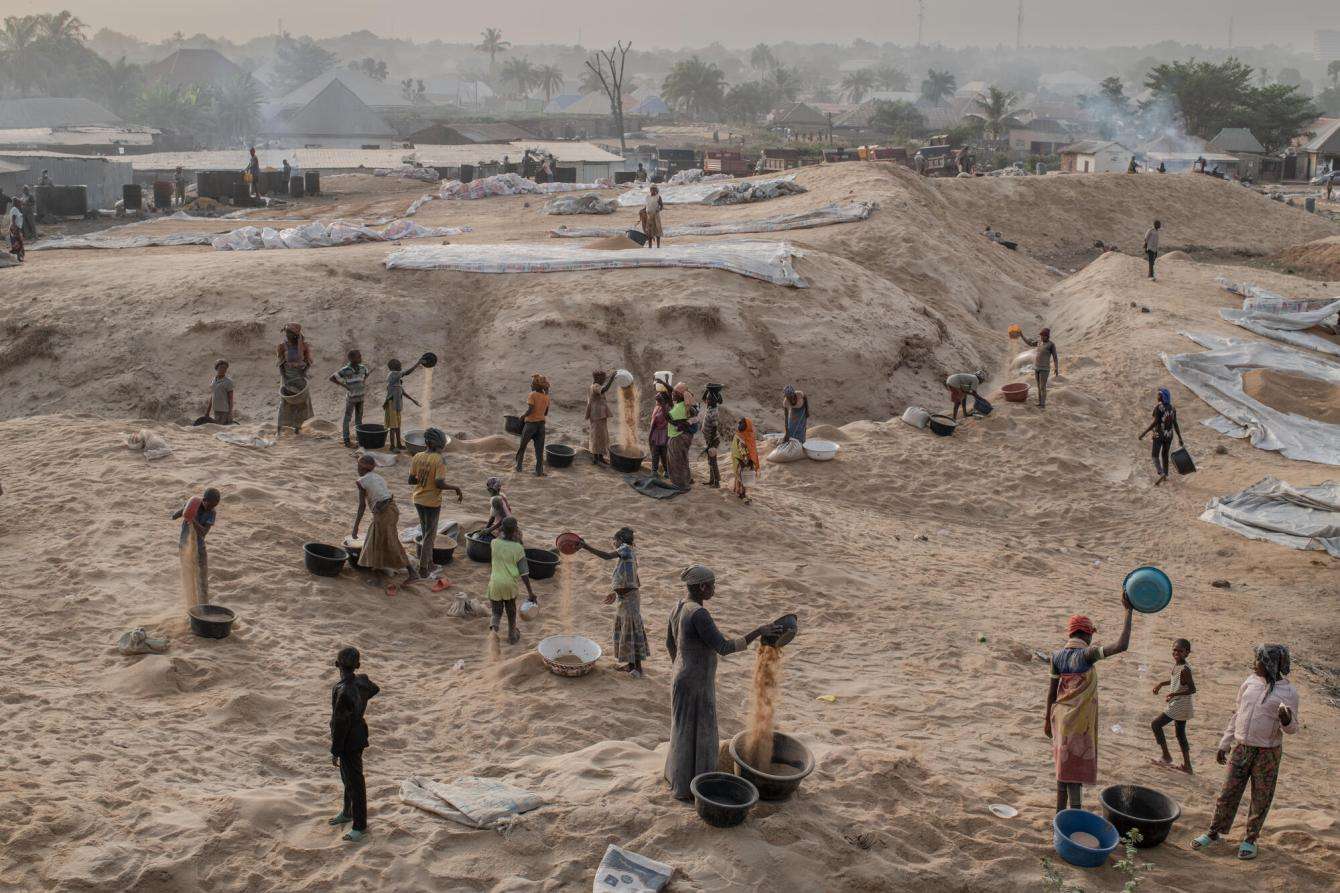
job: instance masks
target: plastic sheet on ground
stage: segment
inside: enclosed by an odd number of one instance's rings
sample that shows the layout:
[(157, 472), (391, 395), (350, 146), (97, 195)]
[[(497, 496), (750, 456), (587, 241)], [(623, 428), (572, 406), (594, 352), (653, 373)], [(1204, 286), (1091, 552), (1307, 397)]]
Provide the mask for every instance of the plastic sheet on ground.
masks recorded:
[[(795, 182), (795, 174), (762, 180), (732, 179), (717, 181), (701, 181), (681, 186), (667, 186), (658, 190), (665, 204), (692, 204), (725, 205), (749, 203), (767, 200), (784, 195), (806, 193), (806, 188)], [(619, 196), (619, 205), (629, 207), (644, 205), (650, 187), (640, 187), (625, 192)]]
[[(808, 211), (750, 220), (719, 223), (695, 223), (664, 227), (664, 237), (697, 236), (774, 232), (854, 222), (868, 218), (875, 204), (871, 202), (858, 201), (840, 204), (833, 203)], [(551, 236), (557, 238), (602, 238), (622, 234), (626, 229), (615, 227), (563, 227), (550, 231)]]
[(604, 198), (593, 192), (578, 196), (570, 195), (561, 196), (550, 201), (544, 208), (544, 213), (551, 215), (587, 215), (612, 214), (618, 209), (618, 202), (613, 198)]
[(1268, 342), (1221, 338), (1210, 334), (1183, 332), (1185, 336), (1209, 350), (1205, 352), (1163, 356), (1163, 361), (1173, 376), (1221, 414), (1222, 418), (1207, 420), (1207, 426), (1230, 436), (1248, 438), (1257, 448), (1279, 452), (1287, 458), (1340, 466), (1340, 426), (1281, 411), (1260, 402), (1244, 391), (1243, 372), (1259, 369), (1308, 377), (1340, 386), (1340, 365)]
[(274, 439), (267, 438), (259, 434), (246, 435), (229, 431), (221, 431), (214, 434), (216, 439), (228, 444), (256, 448), (265, 448), (272, 447), (275, 443)]
[(542, 798), (530, 792), (495, 779), (467, 776), (449, 784), (438, 783), (419, 776), (412, 776), (401, 782), (400, 797), (403, 802), (459, 823), (478, 829), (506, 827), (519, 815), (532, 810), (543, 804)]
[(209, 245), (216, 235), (206, 233), (177, 233), (171, 234), (152, 235), (148, 234), (119, 237), (110, 237), (97, 235), (73, 237), (53, 237), (26, 247), (26, 251), (35, 251), (73, 249), (129, 249), (166, 246), (170, 247), (200, 245)]
[(425, 227), (411, 221), (401, 219), (394, 221), (379, 231), (366, 226), (339, 221), (328, 223), (317, 221), (293, 228), (281, 230), (251, 226), (241, 228), (212, 239), (211, 243), (216, 250), (224, 251), (231, 250), (239, 251), (273, 249), (294, 249), (332, 247), (364, 242), (393, 242), (408, 238), (438, 237), (459, 235), (470, 231), (470, 227)]
[(1245, 296), (1242, 310), (1227, 308), (1219, 312), (1224, 319), (1259, 335), (1320, 352), (1340, 355), (1340, 340), (1333, 340), (1311, 330), (1320, 328), (1334, 330), (1340, 320), (1340, 296), (1326, 301), (1300, 301), (1292, 300), (1246, 283), (1233, 283), (1221, 278), (1220, 282), (1228, 291)]
[(609, 180), (583, 184), (554, 182), (539, 184), (514, 173), (506, 173), (483, 178), (466, 183), (456, 180), (445, 181), (438, 193), (428, 193), (413, 201), (402, 216), (413, 217), (425, 203), (435, 200), (474, 200), (496, 196), (519, 195), (548, 195), (613, 187)]
[(561, 245), (514, 243), (494, 245), (411, 246), (395, 250), (386, 261), (387, 269), (452, 270), (479, 273), (535, 273), (580, 271), (606, 269), (667, 268), (720, 269), (779, 285), (803, 288), (807, 285), (794, 269), (792, 259), (804, 254), (788, 243), (771, 241), (731, 241), (705, 244), (675, 245), (652, 251), (596, 250)]
[(1272, 477), (1266, 478), (1234, 495), (1212, 499), (1199, 520), (1219, 525), (1251, 539), (1268, 541), (1299, 550), (1322, 550), (1340, 559), (1340, 483), (1329, 480), (1315, 486), (1296, 487)]
[(731, 174), (720, 173), (706, 174), (704, 170), (699, 168), (691, 168), (674, 173), (666, 182), (667, 186), (685, 185), (702, 182), (717, 182), (732, 179)]
[(411, 179), (426, 182), (440, 182), (441, 176), (436, 169), (409, 165), (404, 165), (396, 168), (380, 168), (374, 170), (374, 176), (404, 179)]
[(668, 884), (675, 870), (669, 865), (610, 843), (596, 872), (591, 893), (657, 893)]

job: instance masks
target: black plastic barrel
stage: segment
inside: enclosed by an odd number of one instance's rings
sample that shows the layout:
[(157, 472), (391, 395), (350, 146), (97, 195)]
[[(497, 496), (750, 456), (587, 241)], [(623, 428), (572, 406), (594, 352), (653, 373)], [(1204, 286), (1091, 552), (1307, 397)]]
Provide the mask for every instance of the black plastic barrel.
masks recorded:
[(303, 176), (291, 176), (289, 186), (289, 196), (292, 198), (300, 198), (304, 196), (305, 192), (304, 185), (305, 185)]
[(304, 174), (304, 184), (307, 194), (315, 196), (320, 194), (320, 178), (319, 171), (306, 171)]
[(174, 190), (174, 184), (170, 181), (162, 180), (158, 180), (153, 183), (153, 194), (155, 207), (159, 209), (166, 209), (172, 206)]
[(234, 183), (232, 196), (234, 205), (241, 207), (246, 206), (250, 206), (254, 203), (251, 194), (250, 184), (243, 182)]
[(143, 205), (143, 189), (141, 184), (132, 183), (123, 185), (123, 206), (126, 211), (138, 211), (142, 209)]

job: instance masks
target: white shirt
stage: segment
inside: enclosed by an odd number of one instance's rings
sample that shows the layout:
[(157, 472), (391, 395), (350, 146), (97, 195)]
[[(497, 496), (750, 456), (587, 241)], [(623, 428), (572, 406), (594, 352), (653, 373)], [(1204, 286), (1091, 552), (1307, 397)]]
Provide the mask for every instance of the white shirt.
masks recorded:
[(23, 214), (17, 207), (11, 206), (8, 212), (9, 223), (12, 225), (16, 225), (22, 228), (23, 224)]
[(359, 478), (358, 483), (366, 495), (368, 501), (371, 505), (375, 506), (390, 498), (391, 494), (387, 483), (384, 478), (375, 471), (371, 471)]
[(1150, 251), (1158, 251), (1159, 247), (1161, 230), (1152, 227), (1146, 231), (1144, 239), (1145, 250)]
[[(1280, 679), (1267, 696), (1269, 682), (1255, 673), (1240, 686), (1236, 708), (1229, 721), (1219, 745), (1219, 750), (1228, 750), (1235, 742), (1249, 746), (1269, 748), (1282, 746), (1283, 733), (1295, 734), (1300, 728), (1299, 701), (1297, 691), (1287, 679)], [(1291, 725), (1283, 726), (1279, 719), (1279, 708), (1282, 703), (1292, 712)]]
[(645, 210), (650, 215), (660, 213), (663, 207), (663, 202), (662, 197), (658, 194), (648, 194), (645, 204)]

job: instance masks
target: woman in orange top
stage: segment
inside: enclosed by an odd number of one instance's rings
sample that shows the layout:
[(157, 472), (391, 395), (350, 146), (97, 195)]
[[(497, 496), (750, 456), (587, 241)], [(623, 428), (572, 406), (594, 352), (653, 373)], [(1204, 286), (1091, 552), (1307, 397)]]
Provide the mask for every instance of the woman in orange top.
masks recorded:
[(550, 404), (548, 379), (542, 374), (537, 373), (532, 376), (531, 391), (528, 397), (527, 408), (522, 416), (523, 426), (520, 444), (515, 457), (515, 469), (518, 473), (522, 471), (523, 461), (527, 445), (533, 441), (536, 464), (535, 476), (545, 476), (544, 467), (545, 423)]

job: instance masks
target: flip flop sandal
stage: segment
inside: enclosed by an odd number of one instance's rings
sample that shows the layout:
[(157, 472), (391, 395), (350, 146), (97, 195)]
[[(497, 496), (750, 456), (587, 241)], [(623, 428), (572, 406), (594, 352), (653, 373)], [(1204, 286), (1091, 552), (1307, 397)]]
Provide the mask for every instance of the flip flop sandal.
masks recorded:
[(440, 592), (449, 588), (451, 584), (449, 581), (443, 578), (438, 578), (433, 584), (431, 588), (432, 592)]
[(1256, 858), (1257, 854), (1257, 849), (1256, 845), (1250, 842), (1245, 841), (1240, 844), (1237, 855), (1238, 860), (1251, 860)]
[(1209, 833), (1198, 836), (1193, 840), (1191, 845), (1193, 850), (1198, 850), (1207, 848), (1214, 843), (1218, 842), (1218, 838), (1211, 837)]
[(393, 597), (397, 595), (399, 591), (398, 585), (394, 583), (386, 585), (386, 593), (387, 597)]

